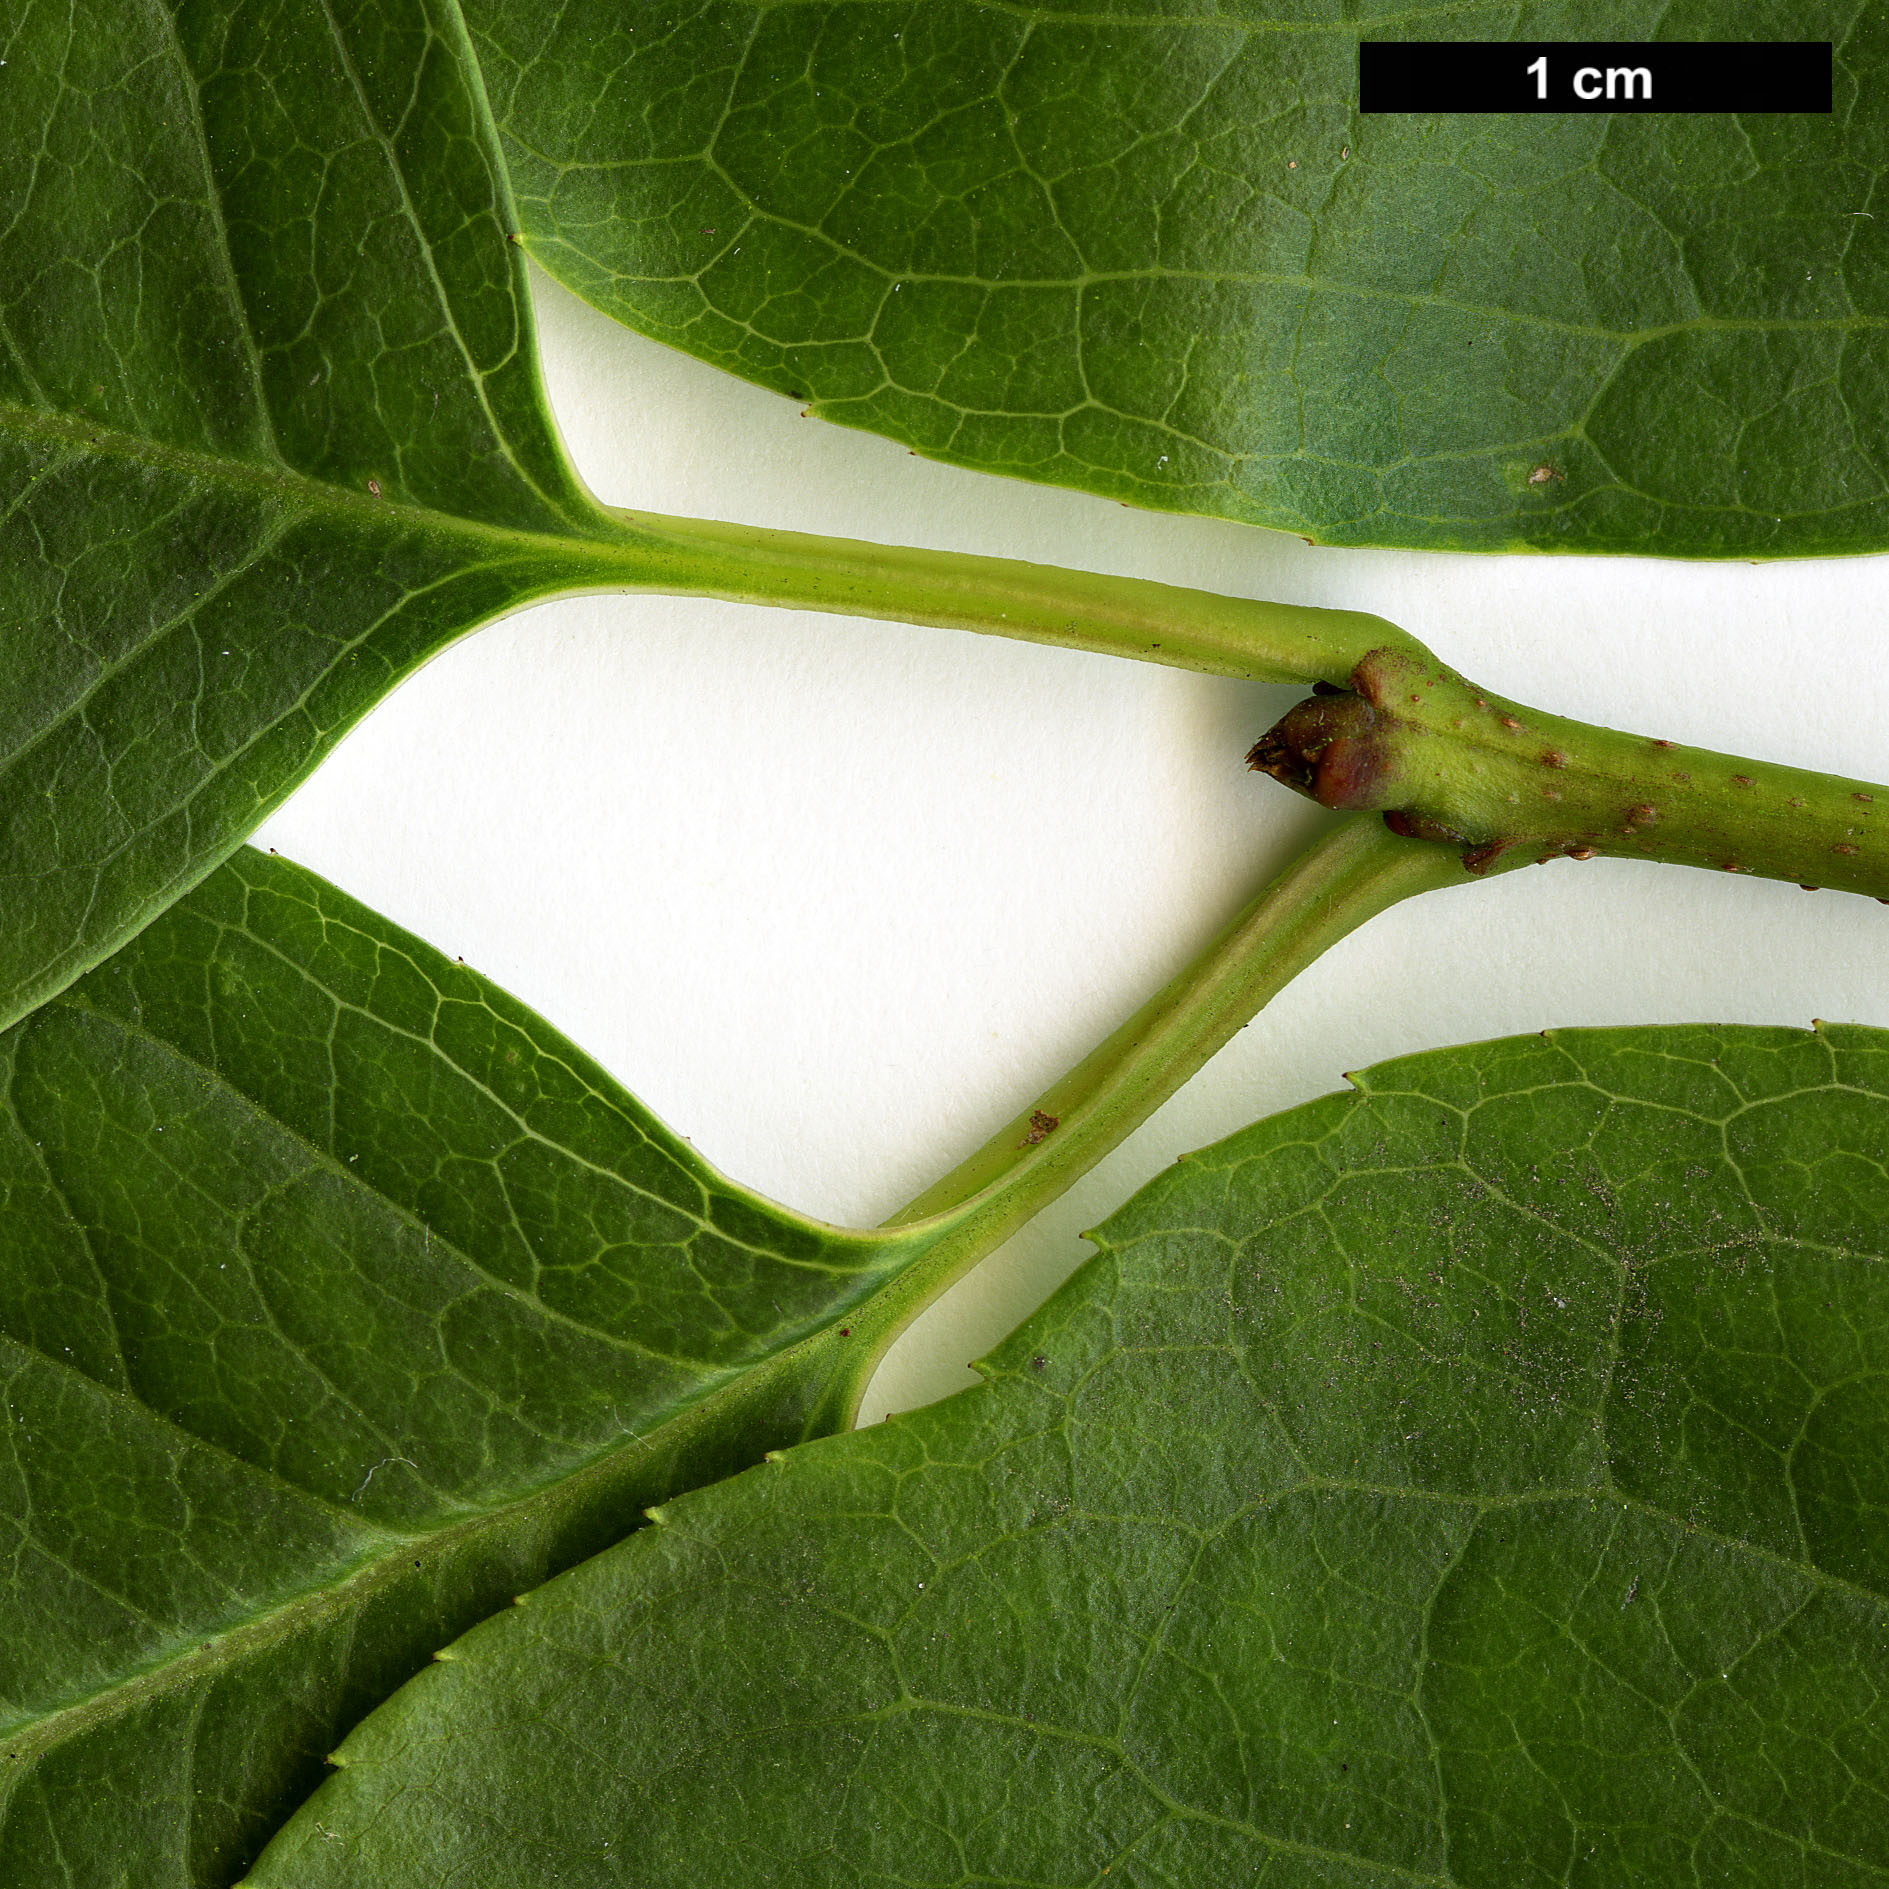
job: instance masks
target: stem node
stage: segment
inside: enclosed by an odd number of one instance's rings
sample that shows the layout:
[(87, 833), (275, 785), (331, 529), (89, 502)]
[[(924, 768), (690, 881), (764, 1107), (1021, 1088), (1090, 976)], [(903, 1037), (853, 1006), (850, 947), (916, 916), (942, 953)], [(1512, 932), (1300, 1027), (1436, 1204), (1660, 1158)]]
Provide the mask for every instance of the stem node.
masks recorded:
[(1479, 875), (1517, 847), (1541, 858), (1613, 856), (1671, 861), (1885, 896), (1889, 891), (1889, 845), (1857, 823), (1880, 789), (1810, 771), (1768, 766), (1548, 716), (1476, 690), (1427, 654), (1389, 645), (1369, 652), (1355, 665), (1349, 690), (1321, 692), (1293, 707), (1251, 750), (1249, 764), (1330, 808), (1381, 812), (1392, 833), (1461, 847), (1464, 870)]

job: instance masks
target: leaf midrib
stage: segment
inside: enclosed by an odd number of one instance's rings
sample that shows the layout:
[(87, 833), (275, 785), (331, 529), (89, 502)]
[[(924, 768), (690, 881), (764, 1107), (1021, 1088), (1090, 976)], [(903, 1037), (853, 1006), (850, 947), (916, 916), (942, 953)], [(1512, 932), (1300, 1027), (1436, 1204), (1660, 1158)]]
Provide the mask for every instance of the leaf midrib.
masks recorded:
[[(485, 1535), (502, 1535), (508, 1523), (532, 1521), (609, 1478), (629, 1456), (653, 1449), (656, 1438), (674, 1425), (702, 1417), (712, 1392), (644, 1434), (606, 1446), (566, 1473), (505, 1504), (429, 1530), (404, 1535), (378, 1529), (364, 1517), (358, 1526), (379, 1539), (325, 1584), (304, 1589), (202, 1637), (191, 1635), (189, 1650), (160, 1653), (142, 1667), (40, 1713), (22, 1718), (0, 1733), (6, 1762), (21, 1761), (153, 1698), (186, 1686), (197, 1677), (239, 1670), (245, 1657), (291, 1638), (298, 1628), (346, 1613), (418, 1563), (445, 1556)], [(11, 1781), (0, 1775), (0, 1805)]]
[(359, 494), (280, 464), (271, 465), (163, 442), (103, 424), (0, 402), (0, 432), (69, 447), (75, 455), (119, 458), (217, 486), (232, 487), (312, 511), (329, 513), (385, 535), (391, 518), (408, 528), (443, 537), (487, 543), (513, 554), (555, 555), (618, 566), (632, 562), (636, 535), (586, 493), (583, 499), (594, 517), (595, 535), (501, 525), (419, 504), (408, 498)]
[[(22, 1352), (77, 1377), (91, 1394), (130, 1404), (146, 1419), (311, 1503), (373, 1539), (360, 1557), (339, 1567), (334, 1578), (214, 1631), (206, 1640), (192, 1634), (189, 1650), (160, 1654), (141, 1668), (0, 1731), (7, 1763), (19, 1760), (204, 1676), (239, 1668), (245, 1658), (369, 1600), (381, 1587), (413, 1570), (401, 1564), (446, 1556), (470, 1542), (504, 1534), (510, 1526), (579, 1505), (593, 1487), (621, 1473), (635, 1458), (676, 1440), (679, 1426), (707, 1425), (724, 1401), (772, 1374), (858, 1300), (848, 1299), (776, 1354), (731, 1367), (668, 1359), (698, 1376), (698, 1384), (648, 1431), (614, 1439), (511, 1499), (418, 1531), (394, 1531), (184, 1428), (143, 1402), (129, 1386), (106, 1385), (70, 1363), (27, 1345)], [(144, 1041), (195, 1070), (216, 1089), (258, 1112), (322, 1167), (382, 1202), (404, 1221), (421, 1229), (497, 1289), (587, 1336), (654, 1359), (663, 1355), (571, 1320), (487, 1271), (452, 1242), (358, 1178), (346, 1166), (211, 1067), (148, 1028), (90, 1005), (73, 1005), (81, 1014), (122, 1035)], [(858, 1281), (868, 1295), (889, 1282), (877, 1273)], [(63, 1201), (64, 1189), (42, 1159), (42, 1170)], [(10, 1792), (9, 1781), (0, 1776), (0, 1804)]]
[[(728, 1401), (791, 1368), (796, 1354), (824, 1335), (817, 1331), (758, 1365), (729, 1373), (641, 1434), (628, 1432), (557, 1475), (497, 1506), (430, 1528), (404, 1534), (380, 1527), (363, 1515), (354, 1523), (370, 1544), (322, 1585), (308, 1587), (201, 1636), (192, 1633), (185, 1649), (158, 1653), (143, 1666), (40, 1712), (21, 1717), (0, 1732), (0, 1762), (21, 1762), (147, 1701), (186, 1687), (200, 1676), (239, 1670), (245, 1658), (291, 1638), (300, 1628), (342, 1615), (427, 1561), (440, 1559), (518, 1526), (526, 1531), (562, 1510), (580, 1508), (590, 1493), (632, 1467), (636, 1459), (679, 1444), (693, 1427), (709, 1427)], [(71, 1371), (96, 1393), (135, 1403), (142, 1416), (176, 1427), (125, 1392), (105, 1386), (61, 1360), (22, 1345), (21, 1350), (51, 1366)], [(0, 1810), (24, 1771), (0, 1775)], [(643, 1526), (639, 1519), (610, 1538), (612, 1546)], [(310, 1497), (324, 1511), (347, 1513), (320, 1497)], [(227, 1454), (193, 1433), (182, 1432), (198, 1445)], [(539, 1579), (552, 1579), (560, 1569), (556, 1561)]]

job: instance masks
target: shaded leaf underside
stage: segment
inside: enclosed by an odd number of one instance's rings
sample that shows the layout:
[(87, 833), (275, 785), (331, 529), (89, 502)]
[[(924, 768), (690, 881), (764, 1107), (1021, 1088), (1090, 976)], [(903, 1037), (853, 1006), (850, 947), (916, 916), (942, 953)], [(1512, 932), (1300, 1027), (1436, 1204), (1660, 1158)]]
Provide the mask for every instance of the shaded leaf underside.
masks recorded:
[[(731, 1188), (528, 1012), (303, 873), (232, 848), (371, 702), (455, 634), (530, 597), (623, 574), (622, 540), (565, 466), (540, 398), (504, 175), (450, 0), (175, 0), (111, 14), (0, 0), (0, 1019), (0, 1132), (0, 1881), (61, 1889), (224, 1884), (307, 1790), (338, 1734), (467, 1625), (632, 1528), (640, 1505), (795, 1437), (811, 1387), (771, 1365), (917, 1256), (917, 1243), (813, 1227)], [(362, 1734), (292, 1880), (611, 1879), (634, 1828), (641, 1868), (693, 1882), (786, 1866), (848, 1880), (1066, 1879), (1085, 1842), (1150, 1883), (1281, 1860), (1282, 1880), (1569, 1881), (1586, 1841), (1615, 1874), (1679, 1865), (1862, 1883), (1882, 1857), (1876, 1266), (1882, 1107), (1872, 1037), (1730, 1034), (1644, 1055), (1595, 1040), (1409, 1065), (1409, 1081), (1256, 1131), (1143, 1197), (1093, 1268), (999, 1359), (992, 1389), (681, 1506), (660, 1540), (610, 1553), (473, 1639)], [(1345, 33), (1304, 33), (1283, 105), (1276, 34), (944, 5), (584, 12), (478, 12), (542, 255), (626, 319), (947, 458), (1363, 539), (1749, 551), (1856, 547), (1881, 537), (1875, 231), (1827, 192), (1872, 201), (1879, 20), (1836, 6), (1841, 109), (1807, 169), (1748, 122), (1740, 152), (1561, 127), (1549, 145), (1359, 131), (1318, 89)], [(1600, 1131), (1635, 1109), (1700, 1142), (1648, 1179)], [(1363, 311), (1371, 371), (1306, 368), (1289, 426), (1267, 402)], [(1337, 321), (1292, 245), (1306, 228), (1353, 267)], [(1559, 311), (1464, 308), (1473, 270), (1564, 298)], [(1341, 1224), (1371, 1165), (1395, 1179), (1393, 1235)], [(1450, 244), (1447, 296), (1400, 278), (1414, 224)], [(1550, 1176), (1500, 1171), (1520, 1220), (1490, 1233), (1490, 1161), (1547, 1147)], [(1162, 190), (1176, 256), (1110, 258)], [(1694, 229), (1681, 171), (1697, 160), (1737, 215)], [(1542, 228), (1616, 234), (1540, 268)], [(1245, 275), (1193, 250), (1205, 230), (1238, 235)], [(626, 200), (661, 281), (622, 262)], [(1553, 213), (1523, 233), (1500, 213), (1532, 191)], [(1477, 1109), (1423, 1092), (1475, 1068)], [(1735, 1140), (1791, 1118), (1766, 1160)], [(546, 158), (534, 110), (577, 142)]]
[(0, 1039), (0, 1608), (0, 1880), (10, 1885), (225, 1885), (310, 1787), (339, 1734), (457, 1632), (635, 1526), (644, 1503), (738, 1468), (797, 1436), (798, 1383), (769, 1384), (765, 1365), (897, 1269), (922, 1242), (843, 1233), (799, 1220), (734, 1188), (523, 1006), (289, 863), (243, 851), (104, 966)]
[(1159, 1178), (1095, 1236), (1103, 1251), (989, 1361), (986, 1386), (671, 1503), (648, 1530), (474, 1631), (349, 1738), (340, 1770), (265, 1857), (258, 1885), (614, 1884), (1139, 1885), (1619, 1884), (1871, 1885), (1889, 1878), (1889, 1514), (1885, 1514), (1889, 1039), (1879, 1031), (1673, 1028), (1567, 1033), (1423, 1055), (1370, 1071), (1359, 1088), (1265, 1122)]
[[(1335, 543), (1765, 555), (1872, 549), (1889, 541), (1889, 220), (1877, 195), (1889, 147), (1889, 15), (1864, 0), (1786, 6), (1749, 0), (1533, 0), (1521, 5), (1214, 5), (845, 0), (623, 8), (607, 0), (466, 0), (531, 253), (598, 308), (657, 338), (938, 458), (1148, 504), (1279, 526)], [(1359, 39), (1831, 39), (1837, 48), (1833, 115), (1362, 116), (1356, 109)]]
[(567, 467), (544, 409), (500, 164), (450, 1), (175, 0), (108, 11), (0, 0), (0, 735), (0, 1022), (10, 1021), (100, 958), (217, 863), (399, 677), (462, 631), (533, 596), (594, 576), (606, 525)]

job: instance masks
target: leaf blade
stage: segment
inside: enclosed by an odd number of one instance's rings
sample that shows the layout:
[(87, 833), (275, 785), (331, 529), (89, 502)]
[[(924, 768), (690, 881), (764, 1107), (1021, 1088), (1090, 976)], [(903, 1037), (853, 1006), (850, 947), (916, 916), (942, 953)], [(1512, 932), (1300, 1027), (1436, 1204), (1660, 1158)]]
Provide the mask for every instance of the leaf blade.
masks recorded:
[[(1703, 1860), (1732, 1878), (1876, 1882), (1889, 1866), (1882, 1679), (1889, 1674), (1889, 1557), (1869, 1489), (1886, 1340), (1879, 1153), (1889, 1102), (1881, 1031), (1727, 1029), (1584, 1031), (1409, 1058), (1184, 1162), (1147, 1188), (1097, 1236), (1102, 1252), (988, 1362), (988, 1385), (886, 1425), (797, 1449), (734, 1482), (665, 1505), (662, 1527), (597, 1558), (472, 1634), (350, 1738), (339, 1770), (266, 1855), (255, 1882), (445, 1881), (472, 1859), (495, 1881), (555, 1865), (570, 1883), (694, 1881), (712, 1855), (720, 1880), (1091, 1880), (1477, 1883), (1675, 1880)], [(1821, 1456), (1829, 1522), (1799, 1524), (1790, 1441), (1852, 1383)], [(1848, 1181), (1819, 1227), (1804, 1169)], [(1828, 1240), (1834, 1218), (1868, 1242)]]
[[(581, 296), (631, 326), (811, 406), (952, 463), (1353, 544), (1772, 556), (1862, 550), (1885, 539), (1881, 382), (1882, 253), (1867, 203), (1882, 157), (1871, 101), (1889, 56), (1879, 17), (1848, 0), (1784, 14), (1706, 0), (1675, 7), (1487, 6), (1371, 16), (1337, 5), (1215, 8), (1210, 17), (1137, 7), (896, 7), (869, 0), (710, 7), (657, 23), (594, 4), (563, 10), (551, 34), (516, 0), (470, 0), (467, 8), (534, 258)], [(1816, 37), (1836, 42), (1837, 106), (1831, 117), (1361, 116), (1355, 109), (1360, 38), (1570, 39)]]
[(933, 1236), (852, 1234), (803, 1220), (734, 1188), (529, 1011), (296, 867), (242, 853), (105, 966), (0, 1039), (8, 1088), (0, 1150), (11, 1227), (0, 1312), (9, 1650), (0, 1684), (0, 1855), (10, 1882), (58, 1881), (65, 1866), (157, 1885), (226, 1883), (306, 1788), (334, 1737), (456, 1631), (625, 1529), (676, 1484), (723, 1474), (793, 1436), (847, 1350), (818, 1335), (923, 1251)]
[(0, 615), (12, 650), (0, 696), (0, 1021), (11, 1021), (100, 958), (228, 853), (385, 689), (461, 632), (549, 590), (595, 579), (598, 551), (613, 535), (567, 465), (544, 405), (499, 161), (455, 10), (429, 1), (328, 8), (232, 3), (145, 8), (107, 33), (39, 6), (7, 10), (0, 171), (8, 179), (0, 304)]

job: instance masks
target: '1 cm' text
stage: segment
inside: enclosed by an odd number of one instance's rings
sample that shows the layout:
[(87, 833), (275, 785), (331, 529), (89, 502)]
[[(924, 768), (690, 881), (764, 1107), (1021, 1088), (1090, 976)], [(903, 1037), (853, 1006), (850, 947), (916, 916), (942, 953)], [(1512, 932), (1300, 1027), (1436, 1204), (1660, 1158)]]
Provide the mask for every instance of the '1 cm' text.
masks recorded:
[[(1652, 73), (1648, 67), (1611, 67), (1604, 70), (1587, 64), (1577, 69), (1572, 78), (1573, 93), (1582, 101), (1638, 99), (1651, 102), (1652, 97)], [(1549, 98), (1548, 56), (1543, 54), (1524, 69), (1536, 82), (1538, 100), (1545, 101)]]

